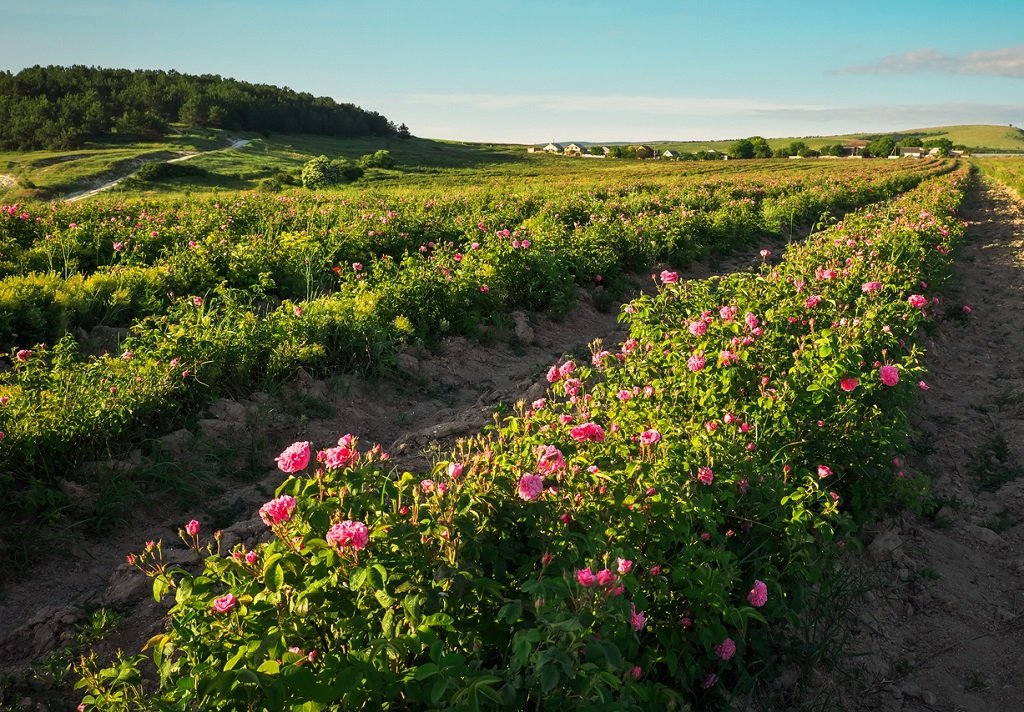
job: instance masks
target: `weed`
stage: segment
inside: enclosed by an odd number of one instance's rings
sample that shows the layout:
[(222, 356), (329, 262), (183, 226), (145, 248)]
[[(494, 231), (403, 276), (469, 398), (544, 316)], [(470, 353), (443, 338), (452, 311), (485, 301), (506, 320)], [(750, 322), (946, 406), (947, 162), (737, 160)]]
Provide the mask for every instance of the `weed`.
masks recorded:
[(995, 491), (1007, 483), (1024, 477), (1024, 469), (1019, 462), (1014, 461), (1006, 439), (1000, 434), (978, 448), (971, 463), (972, 469), (977, 473), (979, 488), (984, 491)]

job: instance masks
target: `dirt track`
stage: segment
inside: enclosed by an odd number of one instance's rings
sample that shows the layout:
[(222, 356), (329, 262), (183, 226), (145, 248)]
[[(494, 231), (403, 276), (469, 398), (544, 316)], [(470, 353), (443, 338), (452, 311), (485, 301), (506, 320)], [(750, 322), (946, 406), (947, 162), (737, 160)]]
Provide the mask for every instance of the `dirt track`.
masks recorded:
[(928, 391), (923, 394), (913, 421), (918, 433), (908, 465), (932, 478), (938, 511), (929, 516), (906, 515), (875, 527), (868, 550), (850, 558), (877, 587), (850, 616), (854, 637), (846, 657), (859, 672), (860, 684), (845, 684), (839, 696), (846, 710), (935, 710), (968, 712), (1024, 710), (1024, 477), (1024, 205), (1000, 186), (980, 185), (960, 211), (968, 226), (965, 244), (957, 254), (953, 293), (937, 308), (947, 316), (932, 339), (925, 341)]

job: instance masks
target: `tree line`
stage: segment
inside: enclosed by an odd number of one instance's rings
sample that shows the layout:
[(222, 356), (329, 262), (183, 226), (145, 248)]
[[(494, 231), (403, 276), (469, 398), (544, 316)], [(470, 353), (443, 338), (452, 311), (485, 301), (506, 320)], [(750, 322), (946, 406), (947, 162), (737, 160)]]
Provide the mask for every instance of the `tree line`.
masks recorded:
[(406, 126), (397, 126), (382, 115), (348, 103), (337, 103), (332, 99), (265, 84), (254, 84), (216, 75), (188, 75), (176, 71), (111, 69), (79, 66), (34, 66), (15, 73), (0, 70), (0, 148), (11, 150), (51, 149), (60, 150), (80, 147), (87, 141), (113, 133), (152, 141), (165, 135), (173, 122), (192, 127), (273, 133), (308, 133), (342, 137), (377, 135), (409, 136)]

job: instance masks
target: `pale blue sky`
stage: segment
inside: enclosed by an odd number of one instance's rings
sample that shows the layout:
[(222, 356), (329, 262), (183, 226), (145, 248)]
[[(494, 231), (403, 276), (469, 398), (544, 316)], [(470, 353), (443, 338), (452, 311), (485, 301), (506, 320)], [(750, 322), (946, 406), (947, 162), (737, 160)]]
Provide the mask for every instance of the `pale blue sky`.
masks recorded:
[(863, 0), (856, 3), (825, 0), (638, 0), (632, 1), (393, 0), (386, 2), (279, 0), (0, 0), (0, 68), (13, 71), (36, 64), (83, 64), (110, 67), (175, 69), (287, 86), (373, 109), (424, 137), (519, 142), (734, 138), (749, 135), (806, 135), (910, 128), (953, 123), (1024, 123), (1024, 0)]

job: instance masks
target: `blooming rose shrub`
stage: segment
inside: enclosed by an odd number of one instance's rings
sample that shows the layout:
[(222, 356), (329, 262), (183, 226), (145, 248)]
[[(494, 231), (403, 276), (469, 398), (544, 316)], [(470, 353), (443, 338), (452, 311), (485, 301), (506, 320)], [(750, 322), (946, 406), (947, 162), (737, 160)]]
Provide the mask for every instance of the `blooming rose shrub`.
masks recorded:
[[(461, 705), (662, 708), (689, 703), (707, 707), (720, 690), (744, 683), (744, 669), (796, 612), (792, 609), (833, 556), (851, 518), (900, 491), (890, 458), (903, 445), (920, 362), (913, 334), (928, 316), (906, 299), (921, 280), (938, 280), (961, 228), (951, 217), (962, 195), (964, 174), (925, 183), (883, 211), (847, 216), (843, 223), (787, 250), (783, 262), (749, 273), (672, 287), (629, 305), (630, 338), (617, 354), (571, 370), (578, 384), (570, 395), (560, 368), (544, 401), (519, 409), (489, 433), (465, 440), (429, 473), (394, 472), (378, 446), (317, 474), (300, 469), (278, 489), (297, 504), (252, 562), (243, 550), (208, 557), (201, 573), (150, 565), (156, 592), (175, 591), (169, 630), (150, 641), (150, 654), (162, 677), (142, 689), (153, 705), (203, 708), (331, 705), (344, 709)], [(139, 691), (108, 676), (86, 675), (84, 705), (102, 708)], [(692, 371), (686, 364), (696, 349), (735, 355)], [(908, 376), (889, 386), (871, 375), (885, 362)], [(216, 608), (229, 594), (236, 601), (225, 615)], [(122, 663), (130, 675), (148, 656)], [(697, 318), (708, 326), (700, 335), (687, 328)], [(861, 285), (877, 281), (886, 287), (865, 292)], [(809, 309), (808, 290), (822, 298)]]

